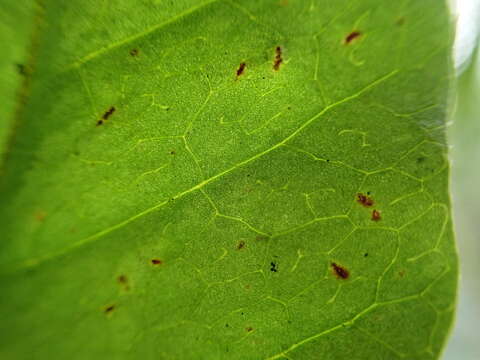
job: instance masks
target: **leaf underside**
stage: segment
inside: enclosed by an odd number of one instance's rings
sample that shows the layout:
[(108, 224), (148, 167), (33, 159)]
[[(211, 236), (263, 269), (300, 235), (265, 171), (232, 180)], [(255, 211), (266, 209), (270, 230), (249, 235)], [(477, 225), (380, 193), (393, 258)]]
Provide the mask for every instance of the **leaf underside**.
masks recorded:
[[(18, 89), (9, 91), (18, 104), (9, 111), (13, 131), (1, 170), (0, 358), (13, 359), (437, 359), (447, 335), (454, 311), (457, 270), (448, 191), (448, 165), (444, 133), (450, 83), (451, 28), (446, 5), (441, 1), (254, 0), (104, 1), (51, 1), (35, 4), (26, 75), (15, 77)], [(2, 17), (17, 17), (18, 2), (8, 0)]]

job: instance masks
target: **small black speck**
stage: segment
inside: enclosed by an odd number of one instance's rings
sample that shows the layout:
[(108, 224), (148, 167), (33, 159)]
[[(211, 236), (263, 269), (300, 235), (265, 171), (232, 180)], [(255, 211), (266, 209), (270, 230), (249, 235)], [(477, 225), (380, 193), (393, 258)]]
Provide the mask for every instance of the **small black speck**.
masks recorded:
[(369, 191), (367, 191), (367, 195), (370, 195), (372, 193)]
[(368, 257), (368, 255), (370, 254), (366, 253), (365, 252), (364, 257)]
[(227, 324), (225, 324), (226, 327), (230, 327), (229, 326), (228, 322)]
[(328, 159), (326, 159), (326, 162), (330, 162), (330, 160)]
[(278, 270), (276, 266), (277, 266), (275, 262), (271, 262), (270, 264), (271, 266), (270, 271), (275, 272), (279, 271)]

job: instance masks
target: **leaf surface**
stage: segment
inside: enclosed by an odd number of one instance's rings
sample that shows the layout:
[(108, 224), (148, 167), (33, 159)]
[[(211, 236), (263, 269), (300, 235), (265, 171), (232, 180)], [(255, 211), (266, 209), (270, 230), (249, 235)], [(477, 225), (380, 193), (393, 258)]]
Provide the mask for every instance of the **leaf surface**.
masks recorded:
[(446, 5), (437, 0), (407, 1), (301, 1), (209, 0), (107, 2), (103, 1), (43, 1), (35, 13), (34, 39), (27, 99), (20, 107), (15, 139), (8, 151), (1, 186), (0, 226), (2, 236), (0, 258), (1, 297), (0, 356), (9, 359), (402, 359), (437, 359), (453, 318), (457, 273), (448, 190), (448, 167), (444, 131), (450, 81), (451, 29)]

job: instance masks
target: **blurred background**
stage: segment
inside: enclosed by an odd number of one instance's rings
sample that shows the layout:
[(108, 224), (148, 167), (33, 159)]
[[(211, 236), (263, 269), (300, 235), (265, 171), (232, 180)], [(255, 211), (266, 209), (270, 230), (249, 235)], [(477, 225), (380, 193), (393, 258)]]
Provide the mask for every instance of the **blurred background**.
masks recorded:
[(457, 80), (456, 105), (454, 106), (447, 132), (451, 146), (450, 155), (452, 166), (452, 178), (451, 185), (454, 217), (458, 250), (460, 255), (461, 277), (457, 313), (457, 320), (450, 339), (444, 353), (443, 360), (480, 360), (480, 335), (478, 330), (480, 321), (480, 55), (478, 46), (480, 26), (480, 0), (451, 0), (452, 10), (456, 20), (456, 34), (454, 54)]

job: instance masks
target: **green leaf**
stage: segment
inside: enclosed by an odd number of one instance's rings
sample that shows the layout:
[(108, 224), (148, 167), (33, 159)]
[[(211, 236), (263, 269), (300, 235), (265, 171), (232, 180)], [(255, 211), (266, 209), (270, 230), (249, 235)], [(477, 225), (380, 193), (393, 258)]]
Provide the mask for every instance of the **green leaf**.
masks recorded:
[(1, 291), (0, 358), (12, 359), (437, 359), (453, 318), (457, 277), (457, 263), (451, 224), (444, 129), (451, 75), (451, 26), (446, 5), (439, 0), (382, 1), (206, 0), (97, 2), (51, 0), (35, 8), (28, 80), (23, 83), (28, 99), (18, 104), (16, 132), (3, 168), (0, 214), (1, 235), (0, 270)]

